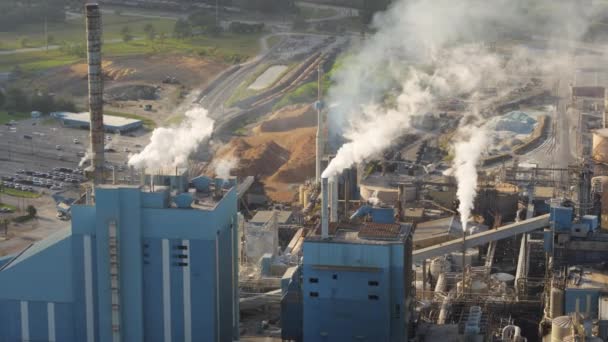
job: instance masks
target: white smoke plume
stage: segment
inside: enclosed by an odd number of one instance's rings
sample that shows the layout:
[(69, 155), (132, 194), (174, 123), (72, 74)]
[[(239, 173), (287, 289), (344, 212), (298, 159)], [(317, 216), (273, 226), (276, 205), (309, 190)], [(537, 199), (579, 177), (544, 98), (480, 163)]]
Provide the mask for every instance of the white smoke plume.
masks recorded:
[(185, 112), (185, 119), (178, 127), (162, 128), (156, 128), (153, 132), (149, 144), (145, 147), (141, 153), (133, 155), (129, 159), (129, 165), (139, 168), (149, 168), (160, 169), (166, 167), (185, 167), (191, 153), (195, 152), (199, 145), (213, 133), (214, 121), (208, 117), (208, 111), (201, 107), (195, 107)]
[(225, 180), (229, 179), (231, 170), (232, 170), (238, 166), (238, 159), (234, 157), (227, 157), (218, 160), (214, 160), (212, 165), (214, 170), (215, 176), (218, 178)]
[(482, 127), (466, 126), (460, 128), (457, 133), (457, 137), (454, 143), (454, 157), (452, 170), (458, 184), (457, 193), (457, 197), (459, 201), (459, 205), (458, 209), (463, 230), (467, 231), (467, 224), (470, 218), (472, 210), (474, 206), (474, 200), (477, 194), (477, 165), (487, 143), (487, 133)]
[(87, 150), (84, 155), (79, 162), (78, 167), (81, 168), (82, 168), (85, 163), (90, 160), (92, 156), (89, 150)]
[[(328, 103), (337, 105), (328, 113), (330, 145), (339, 135), (346, 140), (322, 176), (333, 176), (344, 168), (372, 157), (390, 146), (394, 140), (412, 130), (411, 118), (432, 112), (436, 101), (475, 92), (485, 87), (492, 87), (506, 93), (511, 86), (505, 80), (515, 75), (531, 75), (551, 70), (571, 56), (548, 48), (571, 49), (586, 31), (591, 20), (582, 10), (585, 6), (579, 2), (544, 0), (490, 0), (486, 1), (470, 0), (402, 0), (396, 2), (387, 12), (377, 15), (373, 24), (375, 33), (362, 41), (334, 75), (334, 85), (330, 89)], [(538, 40), (543, 48), (523, 46), (506, 52), (500, 50), (501, 42), (523, 40)], [(396, 89), (400, 92), (394, 105), (385, 106), (385, 97), (389, 89)], [(600, 10), (592, 14), (601, 16)]]

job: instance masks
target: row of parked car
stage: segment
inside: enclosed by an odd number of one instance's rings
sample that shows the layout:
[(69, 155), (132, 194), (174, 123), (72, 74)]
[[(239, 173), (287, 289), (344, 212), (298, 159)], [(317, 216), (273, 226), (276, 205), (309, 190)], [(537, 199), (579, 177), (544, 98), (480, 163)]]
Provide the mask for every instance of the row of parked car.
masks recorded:
[(30, 170), (18, 170), (15, 175), (1, 177), (3, 186), (25, 191), (34, 191), (33, 186), (38, 187), (48, 188), (52, 190), (61, 190), (68, 184), (78, 184), (84, 181), (83, 171), (79, 169), (64, 168), (56, 167), (52, 171), (46, 172), (42, 172)]

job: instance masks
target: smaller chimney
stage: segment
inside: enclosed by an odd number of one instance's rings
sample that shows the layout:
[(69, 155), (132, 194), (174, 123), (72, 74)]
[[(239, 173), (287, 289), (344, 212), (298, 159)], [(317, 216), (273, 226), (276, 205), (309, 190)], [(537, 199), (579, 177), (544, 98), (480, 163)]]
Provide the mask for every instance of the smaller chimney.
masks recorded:
[(333, 176), (329, 181), (329, 197), (330, 205), (329, 203), (330, 217), (330, 222), (338, 222), (338, 184), (339, 186), (338, 176)]
[(321, 183), (321, 192), (322, 196), (321, 207), (321, 226), (322, 238), (324, 239), (328, 238), (329, 232), (329, 215), (328, 208), (329, 202), (328, 204), (329, 199), (328, 190), (328, 178), (323, 177)]
[(352, 174), (350, 169), (346, 169), (345, 171), (344, 184), (344, 212), (343, 217), (348, 217), (349, 210), (350, 194), (350, 178)]
[(398, 184), (398, 196), (396, 204), (397, 208), (397, 216), (399, 222), (403, 221), (404, 215), (404, 198), (405, 188), (404, 184)]

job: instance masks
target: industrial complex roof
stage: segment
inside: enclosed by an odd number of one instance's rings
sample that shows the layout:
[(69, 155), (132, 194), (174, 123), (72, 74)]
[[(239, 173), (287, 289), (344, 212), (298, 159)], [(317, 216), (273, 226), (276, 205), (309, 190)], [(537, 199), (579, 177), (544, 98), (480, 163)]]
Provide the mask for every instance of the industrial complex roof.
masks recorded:
[[(358, 243), (369, 244), (379, 244), (401, 242), (403, 238), (411, 232), (412, 225), (408, 223), (403, 223), (399, 224), (393, 223), (380, 223), (367, 222), (358, 224), (352, 223), (329, 223), (329, 235), (333, 238), (323, 241), (332, 242)], [(320, 235), (320, 227), (318, 227), (313, 236), (310, 236), (306, 239), (317, 240), (323, 239)]]
[(608, 271), (595, 269), (591, 268), (583, 268), (579, 276), (578, 272), (571, 272), (567, 284), (567, 288), (592, 289), (597, 289), (599, 288), (604, 289), (608, 287)]
[(277, 224), (288, 224), (292, 217), (292, 211), (274, 210), (267, 210), (265, 211), (258, 211), (254, 216), (249, 222), (253, 224), (264, 224), (271, 220), (274, 213), (278, 214), (277, 215)]

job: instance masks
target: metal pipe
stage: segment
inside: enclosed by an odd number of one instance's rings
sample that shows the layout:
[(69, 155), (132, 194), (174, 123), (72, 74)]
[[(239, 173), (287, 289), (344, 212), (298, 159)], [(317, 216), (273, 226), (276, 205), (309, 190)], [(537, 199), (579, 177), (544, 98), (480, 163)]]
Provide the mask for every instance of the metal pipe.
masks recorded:
[(321, 226), (322, 238), (324, 239), (328, 238), (329, 232), (329, 221), (328, 202), (329, 198), (328, 193), (328, 178), (322, 178), (321, 183), (322, 200), (321, 203)]
[(350, 181), (351, 173), (351, 169), (347, 169), (345, 173), (344, 182), (344, 212), (343, 217), (348, 217), (349, 210), (350, 194), (350, 185), (351, 187)]
[(91, 169), (93, 173), (93, 178), (94, 184), (103, 184), (104, 150), (103, 100), (103, 83), (102, 62), (101, 49), (102, 43), (101, 12), (98, 4), (94, 3), (90, 3), (85, 5), (87, 36), (88, 87), (89, 91), (90, 131), (91, 161)]
[(330, 222), (338, 222), (338, 176), (333, 176), (329, 181), (329, 197), (330, 205), (329, 203), (330, 217)]

